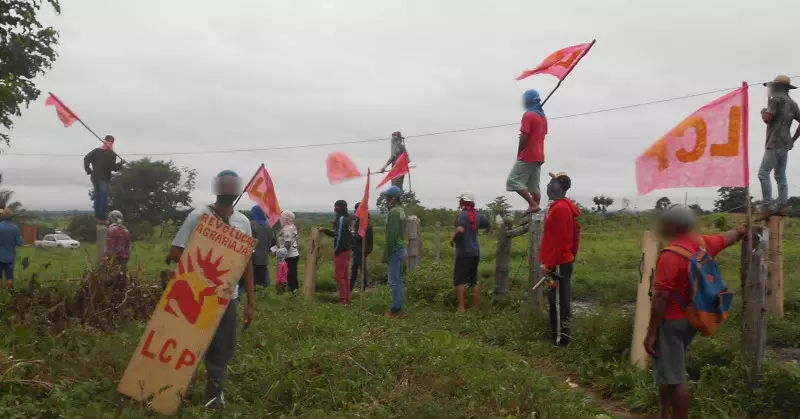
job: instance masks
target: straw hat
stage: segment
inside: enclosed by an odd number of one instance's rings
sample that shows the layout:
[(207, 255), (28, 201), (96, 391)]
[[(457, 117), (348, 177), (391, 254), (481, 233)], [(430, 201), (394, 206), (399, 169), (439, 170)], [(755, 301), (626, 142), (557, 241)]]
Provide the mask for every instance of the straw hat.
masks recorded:
[(791, 84), (791, 81), (789, 77), (785, 75), (779, 75), (775, 77), (775, 78), (772, 82), (768, 82), (763, 84), (764, 86), (779, 85), (783, 85), (788, 87), (788, 89), (796, 89), (796, 87)]

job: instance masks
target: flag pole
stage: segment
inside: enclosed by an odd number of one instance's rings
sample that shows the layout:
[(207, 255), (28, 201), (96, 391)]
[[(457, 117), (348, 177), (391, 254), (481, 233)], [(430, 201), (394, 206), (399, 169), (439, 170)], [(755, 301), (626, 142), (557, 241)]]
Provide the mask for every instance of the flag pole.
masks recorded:
[(241, 198), (246, 192), (249, 187), (264, 165), (263, 162), (262, 163), (248, 182), (246, 186), (244, 188), (242, 192), (237, 198), (231, 207), (235, 207)]
[(541, 105), (544, 106), (549, 99), (555, 92), (559, 88), (563, 81), (579, 63), (582, 58), (586, 56), (596, 42), (596, 39), (594, 39), (584, 53), (579, 57), (577, 61), (558, 82), (557, 84), (544, 100)]
[[(752, 214), (752, 208), (750, 190), (749, 152), (749, 86), (747, 82), (743, 80), (742, 85), (744, 93), (743, 107), (742, 111), (744, 115), (742, 120), (744, 149), (744, 165), (746, 192), (745, 197), (746, 201), (747, 223), (747, 235), (749, 246), (752, 246), (753, 241), (752, 230), (752, 225), (753, 221)], [(747, 256), (749, 261), (752, 253), (752, 252), (748, 251)]]
[[(96, 133), (75, 113), (67, 106), (56, 96), (51, 92), (47, 93), (58, 102), (60, 106), (64, 108), (74, 116), (81, 125), (93, 135), (101, 142), (105, 141)], [(111, 151), (125, 163), (125, 159), (121, 156), (113, 149)]]

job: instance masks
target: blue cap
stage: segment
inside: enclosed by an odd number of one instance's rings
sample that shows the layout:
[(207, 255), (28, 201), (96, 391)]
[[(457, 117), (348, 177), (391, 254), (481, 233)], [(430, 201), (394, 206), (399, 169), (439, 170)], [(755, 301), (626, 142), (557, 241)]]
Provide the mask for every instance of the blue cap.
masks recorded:
[(228, 176), (236, 177), (238, 178), (239, 176), (235, 171), (231, 170), (224, 170), (220, 172), (219, 172), (217, 176), (217, 177)]
[(382, 195), (396, 197), (402, 196), (403, 192), (403, 190), (397, 186), (393, 185), (387, 189), (383, 191)]

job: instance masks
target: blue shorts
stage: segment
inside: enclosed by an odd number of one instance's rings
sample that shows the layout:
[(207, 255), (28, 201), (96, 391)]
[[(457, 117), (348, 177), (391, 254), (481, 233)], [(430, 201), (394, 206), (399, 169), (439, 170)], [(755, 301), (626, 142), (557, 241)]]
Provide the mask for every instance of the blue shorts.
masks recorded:
[(13, 281), (14, 277), (14, 262), (10, 263), (0, 263), (0, 279), (4, 279), (8, 281)]

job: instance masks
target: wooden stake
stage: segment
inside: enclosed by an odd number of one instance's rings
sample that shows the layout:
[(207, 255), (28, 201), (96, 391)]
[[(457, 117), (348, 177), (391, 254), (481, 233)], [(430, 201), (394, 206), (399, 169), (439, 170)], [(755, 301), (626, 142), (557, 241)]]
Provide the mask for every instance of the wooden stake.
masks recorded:
[(105, 249), (107, 230), (107, 226), (105, 225), (98, 224), (96, 228), (96, 266), (99, 267), (105, 255), (106, 249)]
[(542, 289), (533, 289), (534, 285), (541, 279), (539, 275), (540, 267), (539, 253), (543, 223), (543, 216), (540, 212), (539, 214), (531, 214), (531, 220), (529, 226), (529, 284), (528, 289), (530, 309), (532, 313), (537, 313), (541, 310), (542, 300)]
[(745, 258), (748, 262), (748, 270), (745, 276), (745, 282), (743, 292), (742, 341), (742, 348), (748, 367), (748, 377), (751, 388), (759, 387), (766, 346), (767, 318), (765, 308), (767, 278), (768, 274), (767, 262), (769, 231), (753, 228), (753, 242), (748, 238), (743, 242), (742, 261), (742, 266), (745, 266)]
[(495, 295), (498, 300), (502, 301), (506, 301), (508, 297), (508, 280), (510, 260), (510, 251), (512, 240), (508, 233), (508, 225), (504, 222), (499, 226), (498, 235), (498, 241), (496, 253), (495, 286)]
[(315, 296), (316, 282), (322, 235), (317, 228), (313, 227), (312, 226), (310, 235), (308, 249), (306, 257), (305, 270), (303, 285), (304, 293), (307, 300), (313, 300)]
[(441, 241), (440, 236), (441, 222), (437, 221), (435, 224), (435, 239), (434, 237), (435, 251), (434, 260), (439, 262), (441, 255)]
[(784, 316), (784, 290), (783, 259), (782, 242), (783, 237), (784, 217), (774, 216), (769, 218), (768, 222), (769, 236), (769, 262), (768, 266), (769, 270), (769, 277), (766, 286), (766, 307), (769, 313), (774, 316), (780, 317)]
[(641, 272), (640, 281), (638, 285), (632, 342), (631, 347), (631, 364), (643, 370), (649, 369), (650, 357), (646, 352), (643, 343), (646, 336), (650, 318), (651, 306), (651, 294), (654, 278), (655, 269), (659, 251), (659, 243), (656, 234), (650, 231), (645, 231), (643, 238)]
[(420, 262), (421, 256), (421, 230), (420, 219), (414, 215), (408, 218), (407, 238), (408, 236), (407, 247), (407, 264), (409, 271), (415, 271)]
[(360, 304), (360, 311), (363, 311), (364, 307), (364, 301), (366, 289), (367, 272), (366, 265), (366, 257), (367, 233), (364, 238), (362, 236), (361, 263), (362, 276), (361, 281)]

